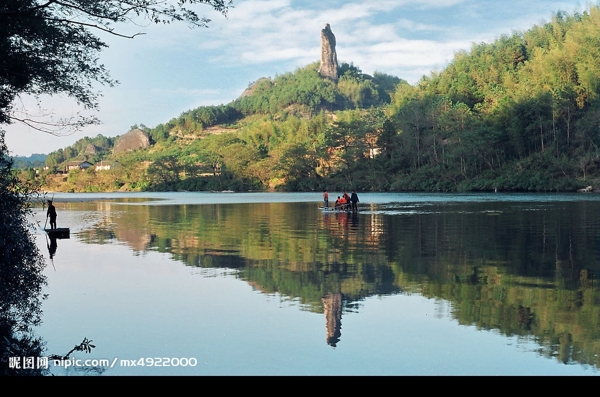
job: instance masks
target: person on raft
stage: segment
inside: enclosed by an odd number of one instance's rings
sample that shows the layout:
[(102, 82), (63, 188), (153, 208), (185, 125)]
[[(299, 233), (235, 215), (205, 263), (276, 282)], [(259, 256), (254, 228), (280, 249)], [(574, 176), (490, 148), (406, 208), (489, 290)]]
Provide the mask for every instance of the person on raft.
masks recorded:
[(53, 204), (52, 205), (52, 200), (48, 200), (48, 202), (47, 219), (49, 216), (50, 220), (50, 228), (52, 229), (56, 229), (56, 223), (57, 213), (55, 208)]

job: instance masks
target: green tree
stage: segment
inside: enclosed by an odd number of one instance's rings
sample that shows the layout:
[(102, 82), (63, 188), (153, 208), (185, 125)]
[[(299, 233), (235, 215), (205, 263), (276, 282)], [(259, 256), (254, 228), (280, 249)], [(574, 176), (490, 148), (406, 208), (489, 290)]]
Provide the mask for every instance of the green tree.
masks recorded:
[(353, 173), (356, 164), (364, 155), (367, 148), (365, 138), (368, 131), (368, 125), (363, 119), (351, 119), (349, 120), (340, 120), (335, 122), (327, 131), (326, 143), (330, 148), (330, 154), (334, 162), (339, 163), (339, 168), (345, 176), (346, 182), (350, 187), (354, 187), (354, 177)]
[(147, 171), (153, 190), (160, 190), (164, 191), (173, 190), (180, 179), (180, 174), (184, 168), (179, 163), (177, 158), (173, 156), (167, 156), (156, 160), (148, 167)]
[[(48, 120), (31, 121), (31, 118), (17, 117), (12, 111), (15, 98), (26, 93), (38, 97), (43, 94), (56, 95), (62, 94), (72, 98), (88, 109), (96, 109), (98, 96), (94, 83), (111, 86), (115, 83), (104, 66), (98, 62), (98, 53), (108, 45), (94, 32), (102, 32), (124, 37), (134, 37), (142, 33), (126, 36), (115, 30), (116, 24), (141, 22), (166, 23), (181, 21), (193, 26), (206, 26), (209, 20), (200, 16), (187, 5), (205, 4), (225, 14), (232, 3), (227, 0), (102, 0), (98, 1), (80, 0), (6, 0), (0, 6), (0, 65), (0, 123), (20, 121), (34, 128), (49, 132)], [(55, 127), (80, 127), (98, 121), (95, 117), (80, 117), (76, 119), (56, 122)]]
[(3, 220), (0, 224), (0, 269), (0, 375), (35, 374), (35, 371), (26, 371), (8, 368), (8, 358), (19, 356), (41, 356), (42, 348), (41, 341), (32, 335), (33, 327), (39, 325), (41, 318), (41, 309), (42, 289), (46, 282), (42, 272), (45, 262), (35, 243), (35, 238), (31, 232), (32, 228), (28, 219), (30, 212), (28, 199), (32, 192), (18, 181), (12, 169), (12, 161), (6, 156), (7, 150), (4, 141), (4, 133), (0, 132), (0, 208)]
[(285, 145), (275, 170), (280, 173), (281, 177), (289, 181), (298, 181), (304, 179), (311, 179), (317, 177), (316, 170), (318, 166), (318, 160), (315, 152), (309, 147), (306, 144), (297, 144)]

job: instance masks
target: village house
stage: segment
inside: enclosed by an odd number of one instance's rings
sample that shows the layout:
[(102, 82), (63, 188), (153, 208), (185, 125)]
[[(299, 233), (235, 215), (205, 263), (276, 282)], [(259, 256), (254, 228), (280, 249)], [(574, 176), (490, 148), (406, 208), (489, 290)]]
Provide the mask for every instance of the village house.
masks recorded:
[(74, 169), (79, 169), (83, 171), (93, 166), (93, 164), (87, 161), (82, 161), (84, 162), (78, 161), (72, 161), (74, 162), (70, 162), (65, 165), (65, 172), (69, 172)]
[(115, 167), (115, 163), (113, 162), (105, 161), (101, 161), (98, 163), (96, 163), (95, 168), (96, 171), (105, 171), (110, 170), (110, 169)]

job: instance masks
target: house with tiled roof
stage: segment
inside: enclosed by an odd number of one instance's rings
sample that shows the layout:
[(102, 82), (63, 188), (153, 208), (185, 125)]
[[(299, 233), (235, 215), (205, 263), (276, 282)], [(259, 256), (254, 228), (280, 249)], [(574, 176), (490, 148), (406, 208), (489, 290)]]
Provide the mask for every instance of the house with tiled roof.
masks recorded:
[(87, 161), (74, 161), (67, 163), (65, 166), (65, 172), (69, 172), (74, 169), (79, 169), (83, 171), (93, 166), (93, 164)]

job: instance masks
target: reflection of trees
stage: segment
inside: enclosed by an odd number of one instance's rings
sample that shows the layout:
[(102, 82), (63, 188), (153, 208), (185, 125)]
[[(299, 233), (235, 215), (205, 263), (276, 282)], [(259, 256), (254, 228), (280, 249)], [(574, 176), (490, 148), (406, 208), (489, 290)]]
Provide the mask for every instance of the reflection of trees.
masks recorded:
[[(555, 357), (566, 363), (576, 362), (598, 366), (598, 353), (600, 353), (600, 337), (599, 328), (600, 311), (598, 305), (599, 297), (597, 286), (589, 287), (582, 285), (574, 289), (556, 289), (553, 284), (542, 280), (516, 276), (504, 273), (502, 268), (491, 264), (483, 267), (479, 276), (479, 282), (474, 284), (461, 280), (450, 282), (419, 278), (424, 296), (444, 299), (452, 302), (452, 314), (462, 325), (474, 325), (481, 329), (496, 329), (508, 336), (517, 336), (526, 340), (532, 340), (541, 345), (540, 353), (548, 357)], [(406, 277), (405, 282), (414, 284), (414, 277)]]
[(265, 293), (275, 293), (297, 299), (304, 309), (327, 314), (327, 336), (337, 344), (339, 337), (334, 319), (341, 321), (341, 314), (366, 297), (408, 291), (451, 302), (452, 314), (462, 324), (498, 330), (506, 335), (523, 337), (538, 342), (542, 354), (568, 362), (597, 364), (600, 342), (600, 297), (596, 280), (600, 264), (597, 248), (600, 244), (600, 228), (596, 219), (600, 209), (600, 202), (534, 204), (496, 203), (390, 206), (391, 215), (361, 214), (354, 220), (352, 214), (322, 214), (311, 204), (270, 204), (175, 206), (135, 206), (112, 217), (108, 233), (125, 226), (135, 233), (154, 236), (145, 248), (170, 253), (175, 259), (196, 267), (237, 269), (238, 276)]
[[(435, 216), (423, 215), (411, 222), (412, 236), (406, 236), (403, 253), (398, 255), (394, 270), (403, 276), (397, 278), (398, 285), (407, 289), (412, 285), (418, 285), (423, 296), (452, 301), (452, 314), (461, 324), (499, 330), (507, 336), (518, 336), (541, 344), (540, 353), (567, 363), (574, 362), (599, 366), (600, 340), (600, 313), (597, 277), (599, 263), (598, 250), (600, 233), (597, 218), (599, 203), (585, 203), (533, 205), (526, 211), (515, 211), (515, 205), (495, 205), (499, 213), (491, 214), (477, 211), (478, 206), (460, 207)], [(409, 230), (406, 226), (395, 230)], [(400, 219), (389, 219), (395, 223)]]

